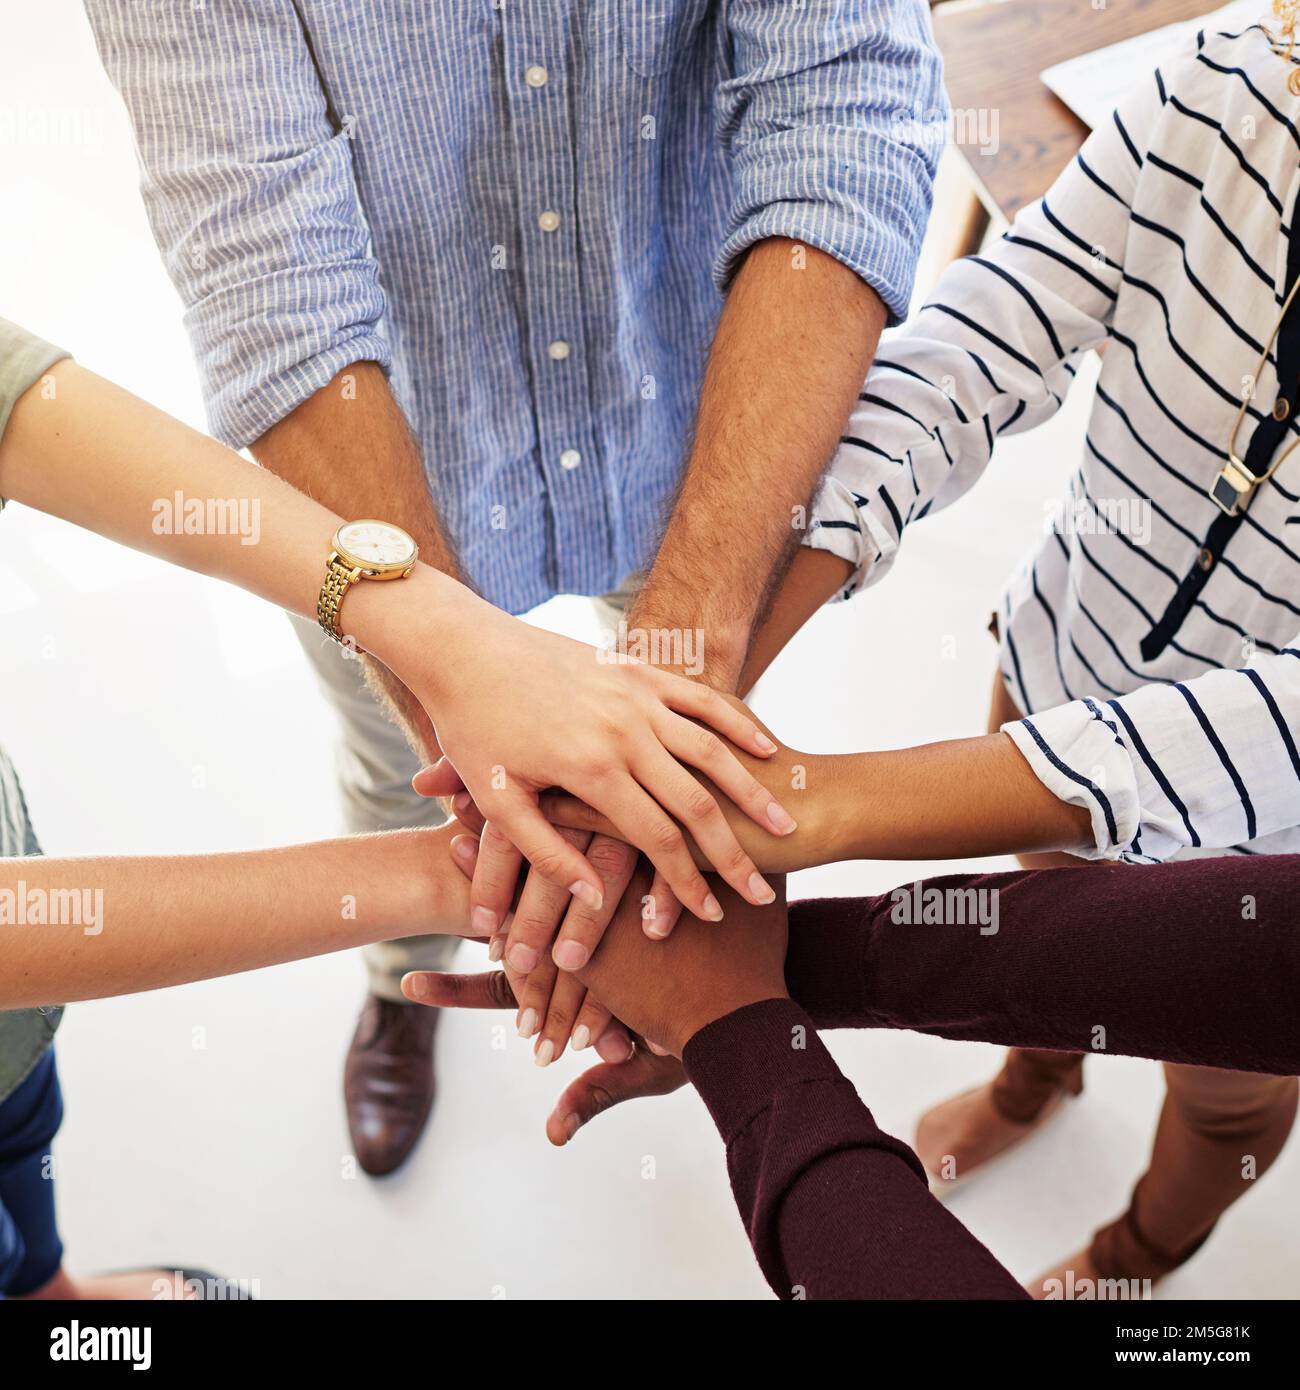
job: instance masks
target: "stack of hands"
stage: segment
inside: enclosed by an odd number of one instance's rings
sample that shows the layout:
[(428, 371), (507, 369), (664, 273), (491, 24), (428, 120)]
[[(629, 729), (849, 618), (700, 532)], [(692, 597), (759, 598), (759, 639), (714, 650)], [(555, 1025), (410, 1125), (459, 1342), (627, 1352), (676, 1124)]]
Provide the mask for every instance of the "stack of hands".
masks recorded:
[[(669, 1092), (686, 1081), (679, 1059), (689, 1038), (709, 1023), (751, 1003), (786, 996), (784, 872), (814, 863), (819, 813), (797, 826), (779, 798), (805, 786), (808, 760), (777, 744), (738, 699), (696, 687), (721, 728), (743, 737), (747, 753), (696, 724), (687, 747), (692, 761), (717, 775), (697, 782), (682, 768), (677, 779), (687, 784), (676, 804), (687, 830), (656, 808), (634, 839), (587, 801), (549, 789), (536, 797), (535, 810), (573, 853), (583, 856), (600, 879), (598, 893), (562, 885), (553, 865), (523, 864), (528, 856), (482, 808), (448, 757), (418, 773), (413, 784), (421, 794), (449, 799), (457, 830), (450, 842), (451, 857), (471, 883), (469, 931), (503, 967), (483, 974), (411, 973), (402, 984), (408, 999), (434, 1007), (514, 1009), (519, 1036), (533, 1039), (536, 1064), (546, 1067), (570, 1045), (576, 1052), (592, 1046), (603, 1061), (566, 1088), (547, 1122), (548, 1138), (562, 1146), (591, 1116), (626, 1098)], [(712, 886), (700, 869), (718, 874)]]

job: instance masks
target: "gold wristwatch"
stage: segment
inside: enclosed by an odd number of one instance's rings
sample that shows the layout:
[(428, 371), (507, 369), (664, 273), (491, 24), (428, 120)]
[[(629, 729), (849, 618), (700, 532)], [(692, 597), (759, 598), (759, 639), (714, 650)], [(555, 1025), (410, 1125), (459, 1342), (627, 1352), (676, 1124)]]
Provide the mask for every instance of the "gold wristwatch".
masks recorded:
[(342, 603), (350, 586), (361, 580), (391, 580), (407, 578), (411, 573), (418, 557), (418, 549), (412, 538), (396, 526), (375, 519), (363, 519), (344, 523), (334, 533), (331, 550), (326, 563), (326, 576), (318, 598), (317, 615), (320, 626), (335, 642), (344, 643), (337, 625)]

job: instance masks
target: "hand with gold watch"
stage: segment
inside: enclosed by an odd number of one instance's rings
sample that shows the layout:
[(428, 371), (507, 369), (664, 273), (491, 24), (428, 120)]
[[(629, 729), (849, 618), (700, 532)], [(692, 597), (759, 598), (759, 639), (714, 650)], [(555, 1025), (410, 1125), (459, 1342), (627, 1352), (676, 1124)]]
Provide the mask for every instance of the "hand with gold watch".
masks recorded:
[(337, 528), (331, 542), (332, 548), (326, 561), (326, 574), (317, 602), (317, 620), (324, 631), (336, 642), (346, 644), (338, 625), (341, 608), (350, 586), (362, 580), (389, 581), (410, 578), (418, 557), (418, 546), (407, 533), (392, 524), (374, 519), (362, 519), (344, 523)]
[[(542, 630), (501, 611), (446, 574), (420, 562), (410, 535), (382, 518), (347, 521), (289, 485), (62, 356), (59, 350), (0, 321), (0, 345), (6, 332), (32, 366), (32, 384), (18, 395), (0, 437), (0, 497), (8, 497), (184, 567), (229, 581), (303, 617), (314, 614), (333, 638), (354, 643), (400, 679), (428, 716), (443, 752), (485, 816), (550, 882), (587, 901), (601, 901), (605, 881), (581, 850), (543, 817), (537, 802), (547, 788), (561, 787), (619, 825), (625, 840), (647, 854), (687, 909), (708, 917), (714, 898), (675, 822), (680, 821), (738, 891), (757, 902), (772, 896), (710, 795), (691, 773), (698, 769), (770, 834), (784, 826), (777, 799), (737, 760), (733, 745), (765, 758), (776, 750), (750, 717), (702, 685), (646, 664), (617, 661), (589, 646)], [(249, 528), (158, 526), (159, 508), (179, 497), (200, 515), (247, 517)]]

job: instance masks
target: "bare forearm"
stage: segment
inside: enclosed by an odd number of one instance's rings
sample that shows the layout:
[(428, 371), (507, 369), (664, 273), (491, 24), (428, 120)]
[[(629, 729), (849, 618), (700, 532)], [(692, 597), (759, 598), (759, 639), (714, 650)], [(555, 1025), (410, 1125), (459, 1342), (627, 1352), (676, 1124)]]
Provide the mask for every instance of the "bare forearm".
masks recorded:
[(736, 277), (721, 318), (705, 374), (694, 443), (684, 480), (653, 568), (628, 622), (639, 628), (699, 628), (704, 638), (706, 681), (733, 691), (738, 685), (755, 630), (799, 545), (805, 508), (839, 438), (870, 363), (886, 314), (875, 293), (833, 257), (775, 238), (754, 247)]
[(749, 691), (797, 632), (849, 579), (853, 568), (848, 562), (831, 552), (802, 547), (795, 556), (756, 630), (736, 690), (743, 696)]
[[(341, 518), (337, 513), (267, 471), (69, 360), (52, 368), (54, 392), (30, 390), (18, 401), (0, 443), (0, 494), (180, 566), (231, 582), (299, 615), (314, 617), (331, 537)], [(343, 631), (364, 649), (392, 661), (424, 644), (448, 639), (454, 624), (484, 604), (458, 583), (423, 563), (409, 579), (395, 585), (356, 585), (348, 594), (342, 618)]]
[(42, 857), (0, 860), (0, 1009), (28, 1007), (134, 992), (234, 973), (404, 935), (466, 930), (468, 887), (448, 857), (446, 832), (400, 832), (251, 852), (188, 856), (59, 859)]
[[(458, 560), (443, 528), (430, 491), (420, 450), (381, 370), (375, 363), (353, 363), (252, 445), (253, 454), (262, 465), (346, 518), (375, 517), (402, 527), (416, 540), (423, 561), (453, 578), (461, 578)], [(371, 685), (390, 708), (412, 744), (424, 757), (437, 757), (436, 737), (426, 713), (397, 675), (379, 661), (367, 657), (364, 668)]]
[(421, 454), (382, 370), (375, 363), (361, 362), (347, 368), (250, 446), (252, 454), (263, 467), (291, 483), (294, 487), (346, 518), (377, 517), (401, 527), (417, 541), (423, 561), (459, 579), (457, 557), (446, 537), (429, 488)]
[(1088, 810), (1062, 801), (1040, 782), (1006, 734), (996, 733), (973, 738), (947, 741), (891, 751), (807, 758), (808, 787), (819, 783), (820, 833), (826, 848), (815, 856), (818, 863), (844, 859), (946, 859), (1085, 848), (1093, 843)]

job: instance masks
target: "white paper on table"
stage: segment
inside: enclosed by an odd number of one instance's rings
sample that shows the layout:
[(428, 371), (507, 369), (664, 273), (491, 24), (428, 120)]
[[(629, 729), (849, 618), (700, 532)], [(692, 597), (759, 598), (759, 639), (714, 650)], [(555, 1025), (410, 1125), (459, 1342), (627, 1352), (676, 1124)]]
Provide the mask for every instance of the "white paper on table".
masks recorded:
[(1101, 123), (1137, 83), (1156, 68), (1169, 52), (1201, 29), (1232, 32), (1249, 27), (1252, 23), (1271, 18), (1271, 0), (1233, 0), (1228, 5), (1189, 20), (1175, 22), (1056, 64), (1042, 71), (1041, 80), (1091, 129)]

